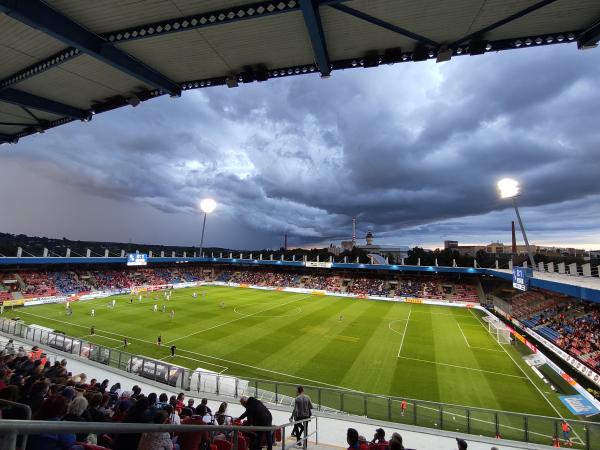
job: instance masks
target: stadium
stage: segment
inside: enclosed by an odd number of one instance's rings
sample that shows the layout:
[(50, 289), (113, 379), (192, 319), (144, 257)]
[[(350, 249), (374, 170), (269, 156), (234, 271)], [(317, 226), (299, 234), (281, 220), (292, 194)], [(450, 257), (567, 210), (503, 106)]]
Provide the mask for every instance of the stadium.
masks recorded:
[[(414, 448), (502, 449), (567, 447), (600, 450), (600, 261), (588, 251), (586, 259), (532, 251), (517, 204), (521, 185), (505, 177), (498, 185), (501, 201), (511, 201), (525, 245), (518, 248), (514, 221), (511, 247), (503, 254), (502, 244), (460, 251), (457, 242), (441, 252), (396, 245), (376, 245), (370, 228), (364, 246), (357, 243), (355, 216), (351, 238), (320, 250), (288, 249), (287, 239), (280, 250), (231, 250), (204, 246), (219, 202), (205, 197), (196, 212), (203, 220), (199, 247), (122, 244), (66, 241), (49, 250), (47, 240), (11, 235), (0, 261), (0, 449), (118, 449), (241, 450), (268, 448), (395, 450)], [(447, 62), (459, 56), (571, 44), (579, 49), (595, 48), (600, 37), (600, 7), (593, 1), (466, 2), (329, 0), (265, 2), (199, 2), (157, 0), (140, 5), (135, 2), (18, 1), (0, 0), (0, 53), (3, 57), (0, 91), (0, 150), (17, 148), (30, 139), (42, 139), (64, 127), (83, 127), (97, 116), (167, 96), (177, 98), (185, 91), (215, 87), (228, 88), (298, 76), (329, 78), (337, 71), (428, 61)], [(244, 248), (261, 248), (249, 240)], [(265, 235), (274, 226), (265, 220)], [(66, 213), (65, 222), (79, 221)]]

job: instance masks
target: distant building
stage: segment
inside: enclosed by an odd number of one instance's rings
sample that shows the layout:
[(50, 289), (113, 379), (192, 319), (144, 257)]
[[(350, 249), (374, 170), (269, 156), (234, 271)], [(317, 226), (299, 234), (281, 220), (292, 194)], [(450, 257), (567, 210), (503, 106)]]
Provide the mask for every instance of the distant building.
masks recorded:
[[(506, 245), (500, 242), (491, 243), (486, 245), (474, 244), (476, 245), (458, 245), (458, 241), (444, 241), (444, 248), (455, 250), (462, 256), (476, 256), (478, 251), (483, 251), (489, 254), (504, 255), (508, 255), (512, 254), (512, 245)], [(582, 249), (553, 247), (530, 245), (531, 249), (534, 254), (544, 255), (551, 257), (580, 257), (587, 256), (588, 252)], [(524, 245), (516, 245), (516, 253), (519, 255), (527, 255), (527, 247)]]
[(366, 245), (357, 245), (356, 247), (364, 251), (369, 254), (373, 254), (382, 256), (384, 258), (393, 258), (394, 261), (399, 261), (404, 258), (408, 258), (408, 253), (410, 249), (408, 246), (401, 246), (379, 245), (374, 244), (374, 236), (372, 231), (368, 231), (365, 237)]
[(445, 240), (444, 243), (444, 249), (455, 248), (459, 247), (458, 246), (458, 241), (450, 240)]

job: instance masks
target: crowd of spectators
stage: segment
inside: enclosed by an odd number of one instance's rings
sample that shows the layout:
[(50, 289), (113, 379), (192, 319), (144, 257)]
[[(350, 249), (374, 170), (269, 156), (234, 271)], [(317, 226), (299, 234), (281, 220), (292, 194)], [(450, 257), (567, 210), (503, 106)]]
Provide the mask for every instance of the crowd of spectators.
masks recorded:
[(88, 292), (92, 289), (88, 284), (78, 277), (78, 275), (73, 272), (52, 272), (52, 279), (57, 290), (63, 295), (68, 294), (77, 294), (83, 292)]
[(347, 291), (354, 294), (359, 295), (386, 296), (388, 296), (390, 292), (389, 284), (386, 280), (374, 278), (357, 278), (352, 280), (350, 284), (348, 284)]
[[(181, 266), (160, 268), (132, 268), (120, 270), (73, 271), (67, 272), (19, 272), (25, 286), (22, 292), (25, 297), (78, 294), (93, 290), (116, 290), (148, 285), (160, 285), (207, 280), (280, 288), (292, 287), (371, 296), (401, 296), (455, 301), (478, 302), (478, 296), (475, 285), (443, 277), (387, 276), (358, 277), (352, 273), (326, 274), (308, 274), (297, 271), (231, 270), (216, 271), (194, 267)], [(4, 294), (0, 291), (0, 301), (3, 297), (10, 298), (10, 293)]]
[(600, 308), (597, 304), (583, 301), (541, 290), (535, 290), (515, 295), (510, 300), (512, 307), (512, 315), (518, 319), (526, 326), (535, 330), (541, 335), (552, 342), (596, 371), (600, 370)]
[(20, 272), (19, 274), (24, 285), (22, 291), (23, 297), (44, 297), (57, 295), (58, 292), (54, 284), (53, 278), (51, 278), (48, 272)]
[[(143, 394), (139, 386), (133, 386), (131, 390), (124, 390), (119, 382), (111, 385), (108, 379), (102, 380), (90, 379), (84, 374), (73, 375), (68, 370), (66, 360), (51, 363), (40, 349), (34, 346), (29, 352), (22, 347), (15, 348), (12, 339), (5, 344), (0, 352), (0, 399), (30, 406), (33, 420), (85, 422), (174, 424), (182, 425), (182, 431), (170, 434), (157, 432), (147, 433), (104, 434), (100, 433), (65, 434), (47, 433), (28, 436), (26, 450), (81, 450), (80, 443), (97, 445), (103, 448), (118, 450), (167, 450), (230, 449), (232, 437), (221, 433), (196, 432), (186, 433), (183, 427), (188, 424), (249, 425), (260, 425), (255, 411), (261, 411), (262, 416), (271, 415), (258, 399), (242, 397), (241, 401), (247, 412), (238, 418), (228, 415), (228, 404), (223, 402), (213, 414), (205, 398), (196, 406), (193, 399), (186, 399), (184, 393), (170, 396), (165, 393), (155, 393)], [(0, 407), (1, 418), (21, 420), (27, 418), (24, 409), (12, 405)], [(260, 443), (251, 432), (240, 434), (239, 439), (245, 442), (245, 448), (259, 448)], [(227, 445), (213, 445), (217, 440), (228, 441)]]

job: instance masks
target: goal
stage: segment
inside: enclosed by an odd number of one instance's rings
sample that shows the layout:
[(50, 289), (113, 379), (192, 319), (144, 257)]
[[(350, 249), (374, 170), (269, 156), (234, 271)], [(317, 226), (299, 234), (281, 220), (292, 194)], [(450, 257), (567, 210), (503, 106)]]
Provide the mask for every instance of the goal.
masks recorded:
[(488, 331), (498, 343), (503, 344), (511, 344), (510, 331), (505, 324), (501, 322), (498, 318), (492, 316), (488, 316), (483, 318), (484, 321), (488, 323)]

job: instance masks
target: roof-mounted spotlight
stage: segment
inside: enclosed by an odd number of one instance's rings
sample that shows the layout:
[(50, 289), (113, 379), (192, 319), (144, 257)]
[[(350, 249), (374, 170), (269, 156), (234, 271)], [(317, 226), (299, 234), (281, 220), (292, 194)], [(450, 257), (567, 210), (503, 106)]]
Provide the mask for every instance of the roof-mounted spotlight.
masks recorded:
[(256, 81), (260, 82), (267, 81), (269, 77), (269, 74), (267, 68), (263, 66), (259, 66), (255, 71), (255, 77)]
[(237, 76), (233, 75), (226, 77), (226, 84), (228, 88), (234, 88), (239, 86)]
[(243, 83), (250, 83), (256, 80), (253, 72), (250, 70), (248, 70), (240, 73), (240, 78)]
[(90, 122), (92, 119), (93, 114), (90, 112), (88, 115), (82, 118), (81, 119), (82, 122)]
[(126, 101), (127, 103), (133, 107), (134, 107), (138, 106), (141, 102), (140, 98), (135, 95), (132, 96), (127, 98)]
[(400, 48), (390, 48), (385, 50), (383, 58), (385, 63), (390, 64), (401, 62), (402, 62), (402, 49)]
[(132, 95), (132, 96), (125, 99), (125, 101), (135, 108), (135, 107), (141, 103), (141, 102), (140, 98), (136, 95)]
[(413, 61), (426, 61), (429, 57), (429, 50), (425, 45), (418, 43), (414, 48), (412, 57)]
[(453, 53), (453, 49), (446, 47), (448, 46), (443, 46), (438, 50), (437, 55), (436, 62), (439, 63), (443, 62), (450, 61)]
[(470, 51), (470, 55), (481, 55), (485, 53), (487, 49), (488, 44), (488, 40), (478, 39), (472, 39), (469, 45)]
[(365, 56), (363, 60), (363, 67), (366, 68), (376, 67), (379, 66), (380, 60), (380, 58), (377, 52), (370, 52), (365, 55)]

